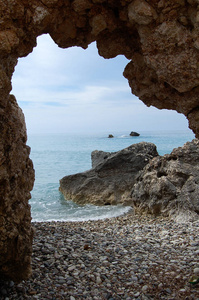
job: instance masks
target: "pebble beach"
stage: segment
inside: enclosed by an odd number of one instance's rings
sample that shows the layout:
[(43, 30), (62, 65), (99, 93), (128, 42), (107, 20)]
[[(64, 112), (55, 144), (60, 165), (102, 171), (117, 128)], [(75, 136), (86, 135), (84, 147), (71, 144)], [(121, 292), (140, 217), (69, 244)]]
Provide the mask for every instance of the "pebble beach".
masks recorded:
[(16, 284), (12, 282), (0, 282), (0, 299), (10, 300), (15, 299), (64, 299), (75, 300), (79, 299), (110, 300), (117, 300), (121, 299), (130, 300), (167, 299), (199, 300), (199, 283), (196, 283), (199, 276), (199, 220), (183, 222), (178, 222), (167, 218), (135, 215), (131, 212), (122, 216), (98, 221), (74, 222), (43, 222), (33, 223), (35, 230), (33, 245), (32, 270), (32, 275), (29, 280)]

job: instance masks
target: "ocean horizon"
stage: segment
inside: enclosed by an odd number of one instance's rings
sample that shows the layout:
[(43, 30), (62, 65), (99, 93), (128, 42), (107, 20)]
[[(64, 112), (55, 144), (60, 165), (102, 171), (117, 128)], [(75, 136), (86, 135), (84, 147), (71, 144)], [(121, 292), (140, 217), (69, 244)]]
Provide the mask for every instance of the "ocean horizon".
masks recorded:
[[(83, 206), (76, 204), (68, 198), (67, 202), (59, 191), (59, 181), (62, 177), (91, 169), (91, 152), (95, 150), (100, 150), (109, 152), (113, 152), (121, 150), (133, 144), (144, 141), (154, 143), (157, 147), (159, 155), (169, 154), (175, 148), (182, 146), (185, 142), (190, 141), (194, 138), (194, 134), (190, 130), (182, 131), (140, 131), (140, 136), (136, 137), (132, 137), (129, 135), (131, 131), (127, 132), (114, 132), (91, 134), (64, 133), (56, 134), (29, 134), (27, 143), (31, 148), (31, 153), (30, 157), (33, 161), (35, 172), (35, 182), (34, 187), (31, 193), (32, 197), (29, 202), (31, 206), (32, 222), (63, 221), (69, 222), (79, 221), (96, 220), (114, 217), (127, 213), (132, 208), (120, 205), (114, 206), (96, 206), (87, 204)], [(108, 134), (113, 134), (114, 138), (108, 138)]]

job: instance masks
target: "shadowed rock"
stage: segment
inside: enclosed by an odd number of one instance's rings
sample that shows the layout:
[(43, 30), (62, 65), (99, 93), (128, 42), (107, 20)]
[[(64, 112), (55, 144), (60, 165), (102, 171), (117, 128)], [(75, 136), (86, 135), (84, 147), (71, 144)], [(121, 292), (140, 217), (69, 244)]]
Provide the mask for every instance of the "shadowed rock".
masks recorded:
[(134, 207), (141, 212), (147, 212), (155, 215), (162, 214), (168, 215), (173, 214), (177, 214), (181, 211), (186, 213), (191, 212), (199, 214), (199, 140), (196, 139), (191, 142), (187, 142), (184, 146), (175, 149), (170, 153), (163, 156), (159, 156), (151, 160), (140, 173), (132, 189), (131, 198), (134, 204)]
[(110, 158), (110, 156), (114, 154), (110, 152), (107, 152), (95, 150), (96, 151), (92, 151), (91, 156), (92, 168), (94, 168), (98, 165), (105, 162), (109, 156)]

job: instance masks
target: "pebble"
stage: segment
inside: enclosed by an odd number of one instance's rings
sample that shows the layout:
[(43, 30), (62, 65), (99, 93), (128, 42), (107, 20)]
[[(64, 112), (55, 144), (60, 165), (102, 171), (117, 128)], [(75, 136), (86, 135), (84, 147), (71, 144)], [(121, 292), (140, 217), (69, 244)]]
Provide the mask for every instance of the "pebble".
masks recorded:
[(134, 294), (135, 299), (136, 298), (140, 296), (140, 292), (138, 292)]
[(199, 299), (199, 284), (193, 286), (189, 282), (189, 278), (199, 272), (198, 248), (199, 242), (199, 220), (180, 223), (170, 219), (161, 217), (155, 218), (147, 216), (143, 217), (130, 213), (120, 217), (97, 221), (77, 222), (47, 222), (33, 223), (35, 230), (33, 245), (32, 268), (32, 275), (29, 279), (18, 284), (9, 281), (5, 282), (0, 281), (0, 299), (5, 300), (27, 299), (74, 300), (81, 299), (92, 300), (116, 300), (187, 299), (192, 300)]
[(148, 286), (146, 285), (145, 284), (142, 288), (142, 292), (144, 292), (144, 293), (148, 290)]
[(194, 267), (193, 273), (199, 275), (199, 267), (195, 268)]

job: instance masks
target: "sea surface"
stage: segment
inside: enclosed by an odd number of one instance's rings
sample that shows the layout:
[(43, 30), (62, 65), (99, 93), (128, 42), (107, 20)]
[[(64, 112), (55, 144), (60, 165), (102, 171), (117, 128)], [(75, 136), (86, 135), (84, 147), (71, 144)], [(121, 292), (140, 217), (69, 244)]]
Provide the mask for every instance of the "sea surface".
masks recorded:
[(193, 133), (189, 130), (186, 131), (174, 131), (170, 132), (160, 131), (153, 131), (140, 132), (140, 137), (133, 137), (129, 136), (129, 132), (115, 133), (111, 132), (115, 137), (110, 139), (106, 133), (86, 135), (70, 134), (61, 134), (29, 135), (28, 144), (31, 148), (31, 158), (34, 164), (36, 179), (32, 193), (32, 198), (30, 201), (32, 217), (32, 221), (40, 222), (41, 221), (81, 221), (103, 219), (118, 216), (127, 212), (131, 207), (113, 206), (100, 207), (91, 205), (79, 206), (69, 199), (67, 202), (59, 191), (59, 180), (64, 176), (88, 170), (91, 168), (91, 152), (94, 150), (101, 150), (110, 152), (114, 152), (130, 146), (132, 144), (144, 141), (153, 143), (157, 146), (158, 154), (163, 155), (172, 151), (172, 149), (183, 145), (186, 141), (191, 141), (194, 137)]

